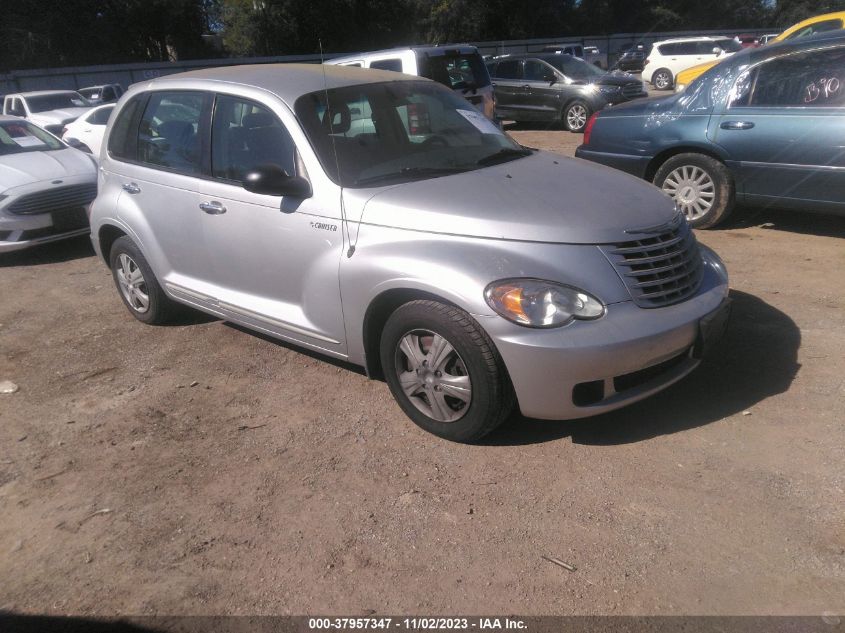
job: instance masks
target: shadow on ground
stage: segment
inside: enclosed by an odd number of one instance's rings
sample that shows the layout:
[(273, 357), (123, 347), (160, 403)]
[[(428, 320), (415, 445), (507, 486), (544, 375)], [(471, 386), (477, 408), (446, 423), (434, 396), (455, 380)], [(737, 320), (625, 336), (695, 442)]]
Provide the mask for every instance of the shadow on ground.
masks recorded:
[(705, 361), (690, 375), (666, 390), (645, 400), (614, 412), (590, 418), (561, 422), (534, 420), (517, 415), (482, 442), (491, 445), (521, 445), (544, 442), (570, 436), (575, 443), (595, 445), (627, 444), (703, 426), (741, 412), (772, 396), (786, 391), (800, 369), (796, 356), (801, 343), (800, 329), (789, 317), (753, 295), (731, 291), (734, 303), (731, 321), (725, 336), (710, 359)]
[(8, 253), (0, 255), (0, 267), (31, 266), (59, 263), (94, 256), (94, 251), (88, 236), (82, 236), (71, 239), (64, 240), (32, 247), (25, 250)]
[(758, 227), (766, 229), (826, 237), (845, 238), (845, 216), (826, 215), (796, 211), (752, 208), (738, 208), (733, 218), (722, 228), (729, 229), (735, 229), (753, 227)]

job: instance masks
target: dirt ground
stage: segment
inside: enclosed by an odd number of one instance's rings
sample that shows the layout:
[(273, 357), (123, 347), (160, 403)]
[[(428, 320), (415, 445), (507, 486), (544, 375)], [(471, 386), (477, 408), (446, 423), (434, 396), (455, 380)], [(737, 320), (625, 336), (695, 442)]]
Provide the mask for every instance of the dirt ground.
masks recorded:
[[(19, 384), (19, 392), (0, 396), (0, 609), (49, 614), (475, 614), (845, 614), (845, 239), (845, 219), (776, 212), (749, 212), (726, 229), (697, 234), (723, 256), (731, 274), (735, 311), (721, 354), (668, 391), (619, 412), (581, 421), (541, 422), (516, 417), (479, 447), (448, 443), (416, 429), (394, 403), (384, 383), (368, 381), (363, 373), (201, 316), (167, 327), (148, 327), (132, 319), (120, 301), (107, 270), (82, 239), (0, 258), (0, 377)], [(523, 143), (571, 154), (579, 139), (566, 131), (511, 130)], [(578, 567), (573, 573), (549, 563), (541, 555), (556, 556)]]

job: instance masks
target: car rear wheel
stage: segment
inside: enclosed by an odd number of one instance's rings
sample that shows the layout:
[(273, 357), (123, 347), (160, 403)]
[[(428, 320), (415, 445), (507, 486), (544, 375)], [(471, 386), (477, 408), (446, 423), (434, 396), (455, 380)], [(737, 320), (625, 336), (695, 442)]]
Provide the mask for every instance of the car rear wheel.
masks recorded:
[(663, 68), (656, 71), (652, 77), (652, 83), (657, 90), (667, 90), (671, 88), (673, 83), (673, 77), (671, 72), (667, 69)]
[(565, 108), (564, 115), (564, 122), (568, 130), (572, 132), (583, 132), (585, 126), (591, 114), (589, 106), (582, 101), (574, 101)]
[(678, 207), (685, 215), (691, 226), (698, 228), (709, 228), (724, 222), (733, 210), (735, 192), (733, 178), (725, 165), (712, 157), (695, 153), (687, 153), (674, 156), (661, 165), (652, 181), (672, 198)]
[(110, 265), (116, 286), (124, 303), (134, 317), (147, 324), (159, 324), (167, 322), (178, 309), (178, 305), (167, 297), (154, 275), (148, 263), (138, 248), (129, 237), (124, 236), (117, 239), (112, 246), (110, 254)]
[(396, 401), (412, 421), (425, 430), (446, 439), (461, 442), (477, 441), (497, 427), (509, 417), (515, 404), (515, 397), (504, 365), (492, 341), (468, 313), (453, 306), (429, 300), (417, 300), (402, 305), (389, 317), (381, 336), (380, 359), (387, 383)]

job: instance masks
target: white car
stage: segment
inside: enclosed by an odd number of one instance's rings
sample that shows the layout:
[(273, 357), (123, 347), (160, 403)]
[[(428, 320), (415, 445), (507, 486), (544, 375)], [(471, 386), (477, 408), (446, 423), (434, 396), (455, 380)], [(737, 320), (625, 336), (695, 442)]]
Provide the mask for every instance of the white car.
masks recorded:
[(720, 36), (683, 38), (660, 41), (654, 43), (646, 61), (642, 74), (643, 80), (648, 81), (658, 90), (667, 90), (672, 88), (676, 75), (682, 71), (693, 66), (727, 56), (742, 50), (741, 44), (736, 39)]
[(66, 145), (53, 135), (27, 121), (17, 117), (0, 116), (0, 254), (23, 249), (35, 245), (89, 233), (88, 209), (97, 194), (97, 167), (92, 157)]
[(4, 96), (2, 115), (21, 117), (37, 125), (58, 136), (66, 124), (73, 121), (91, 109), (91, 104), (77, 92), (68, 90), (53, 90), (11, 94)]
[(99, 156), (104, 133), (110, 116), (116, 105), (112, 103), (97, 107), (65, 126), (62, 132), (62, 139), (71, 146), (91, 154), (95, 157)]

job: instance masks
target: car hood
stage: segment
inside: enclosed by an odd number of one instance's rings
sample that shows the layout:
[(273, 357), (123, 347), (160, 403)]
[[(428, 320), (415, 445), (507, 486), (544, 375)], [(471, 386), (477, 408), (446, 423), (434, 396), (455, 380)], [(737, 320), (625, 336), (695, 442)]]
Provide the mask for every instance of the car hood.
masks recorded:
[(0, 156), (0, 192), (16, 187), (30, 184), (40, 181), (80, 175), (90, 174), (96, 177), (96, 168), (89, 156), (75, 149), (67, 148), (53, 151), (32, 151)]
[(634, 83), (641, 86), (642, 82), (636, 77), (630, 74), (617, 72), (611, 72), (597, 78), (593, 83), (604, 85), (610, 85), (623, 86)]
[(537, 152), (530, 156), (502, 164), (464, 173), (388, 187), (374, 193), (372, 189), (344, 189), (351, 220), (355, 218), (354, 208), (360, 209), (363, 223), (416, 231), (495, 239), (556, 243), (596, 244), (631, 240), (628, 230), (650, 228), (669, 222), (675, 215), (674, 202), (652, 185), (616, 170), (578, 159), (568, 158), (545, 152)]
[(40, 112), (31, 114), (28, 119), (37, 124), (54, 124), (65, 123), (69, 121), (75, 120), (90, 110), (90, 107), (74, 107)]

